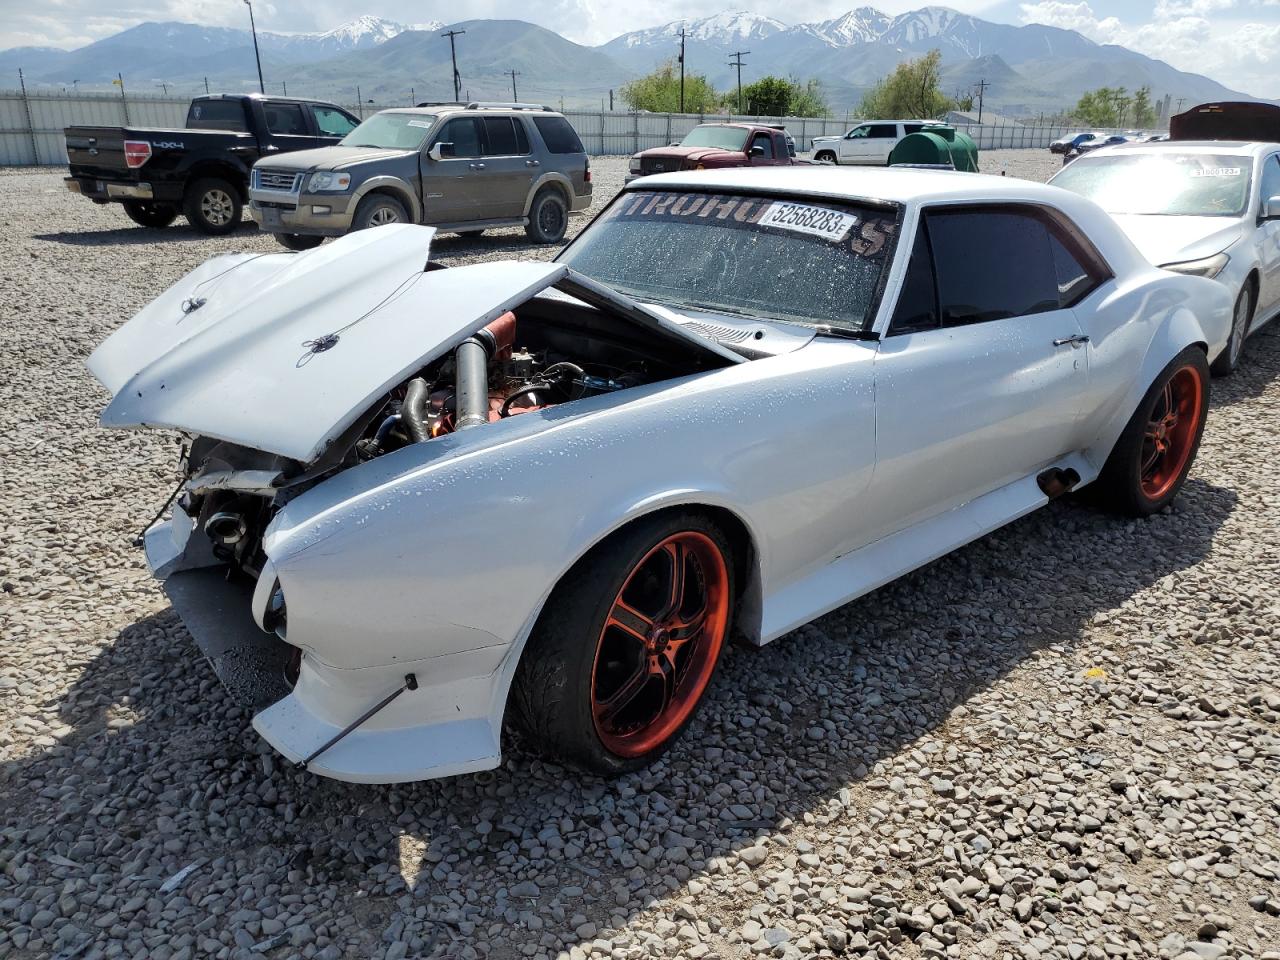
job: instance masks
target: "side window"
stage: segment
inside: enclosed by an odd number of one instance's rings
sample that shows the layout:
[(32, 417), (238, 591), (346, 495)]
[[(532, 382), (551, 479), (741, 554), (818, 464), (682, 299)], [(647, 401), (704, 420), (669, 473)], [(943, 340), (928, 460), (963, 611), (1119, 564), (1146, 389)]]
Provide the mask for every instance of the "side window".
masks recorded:
[(483, 121), (486, 137), (485, 155), (490, 156), (508, 156), (527, 151), (521, 151), (518, 146), (515, 125), (511, 117), (485, 117)]
[(1058, 274), (1046, 224), (1031, 212), (992, 209), (988, 210), (935, 211), (927, 215), (929, 241), (933, 255), (942, 325), (949, 326), (1004, 319), (1060, 309)]
[(913, 123), (911, 124), (904, 124), (903, 127), (904, 135), (920, 132), (923, 125), (918, 123)]
[(313, 106), (313, 112), (320, 135), (324, 136), (343, 137), (358, 125), (344, 112), (331, 107)]
[(534, 115), (533, 119), (535, 127), (551, 153), (562, 154), (585, 153), (584, 148), (575, 130), (563, 116)]
[(872, 124), (870, 130), (869, 137), (876, 139), (889, 139), (897, 137), (897, 128), (896, 124)]
[(1272, 197), (1280, 196), (1280, 155), (1270, 155), (1264, 162), (1260, 185), (1260, 199), (1263, 204)]
[(917, 230), (902, 288), (888, 330), (888, 335), (904, 334), (937, 328), (939, 324), (936, 287), (933, 260), (928, 235), (928, 223), (922, 218)]
[(1094, 290), (1107, 275), (1089, 255), (1068, 235), (1055, 224), (1049, 224), (1050, 243), (1059, 295), (1059, 305), (1064, 308), (1073, 306)]
[(865, 125), (854, 129), (849, 132), (846, 137), (848, 139), (859, 139), (866, 138), (871, 128)]
[(759, 147), (764, 151), (761, 155), (761, 159), (774, 159), (774, 153), (772, 139), (768, 134), (761, 133), (754, 136), (752, 141), (751, 150), (754, 155), (755, 148)]
[(309, 131), (303, 113), (302, 106), (298, 104), (267, 102), (264, 106), (264, 112), (268, 129), (270, 133), (278, 135), (307, 135)]
[(516, 137), (517, 153), (525, 156), (531, 152), (529, 140), (524, 119), (517, 117), (513, 119)]
[(452, 144), (451, 148), (444, 150), (444, 156), (464, 158), (472, 158), (481, 156), (481, 135), (479, 118), (466, 117), (450, 119), (445, 125), (436, 142)]

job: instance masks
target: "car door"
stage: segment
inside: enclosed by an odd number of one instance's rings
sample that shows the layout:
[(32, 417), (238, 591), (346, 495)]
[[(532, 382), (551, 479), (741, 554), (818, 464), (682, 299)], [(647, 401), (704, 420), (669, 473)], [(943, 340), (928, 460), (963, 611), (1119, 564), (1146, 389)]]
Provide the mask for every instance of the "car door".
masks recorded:
[(327, 145), (335, 143), (354, 129), (358, 124), (357, 120), (349, 114), (335, 107), (313, 104), (310, 108), (314, 125), (319, 141), (318, 145)]
[(539, 164), (531, 155), (529, 138), (522, 118), (509, 116), (482, 117), (484, 137), (482, 166), (472, 174), (480, 179), (480, 190), (484, 199), (484, 213), (486, 219), (510, 219), (522, 217)]
[[(423, 223), (442, 224), (487, 219), (482, 181), (474, 175), (484, 164), (482, 118), (478, 116), (455, 117), (444, 123), (421, 155), (423, 216)], [(440, 145), (440, 159), (430, 157), (430, 149)]]
[(862, 146), (863, 153), (859, 163), (877, 165), (886, 165), (892, 150), (899, 138), (898, 123), (877, 123), (871, 125), (870, 131)]
[(1269, 197), (1280, 197), (1280, 154), (1269, 154), (1263, 162), (1259, 177), (1258, 220), (1256, 242), (1260, 262), (1261, 274), (1259, 286), (1259, 299), (1255, 309), (1255, 319), (1263, 320), (1280, 305), (1280, 220), (1261, 220)]
[(754, 166), (771, 166), (777, 163), (776, 151), (773, 139), (767, 132), (757, 132), (751, 138), (746, 151), (748, 164)]
[(840, 142), (839, 147), (839, 158), (842, 163), (854, 163), (858, 162), (859, 151), (861, 146), (870, 132), (870, 124), (864, 124), (850, 130)]
[(325, 146), (333, 142), (316, 136), (310, 117), (303, 104), (295, 102), (267, 100), (262, 103), (265, 124), (272, 140), (272, 146), (281, 153)]
[(1070, 234), (1038, 208), (1014, 205), (926, 208), (917, 226), (906, 276), (876, 359), (878, 457), (871, 504), (884, 520), (881, 536), (945, 511), (1050, 465), (1081, 446), (1081, 424), (1088, 374), (1087, 342), (1072, 306), (1102, 279), (1081, 265)]

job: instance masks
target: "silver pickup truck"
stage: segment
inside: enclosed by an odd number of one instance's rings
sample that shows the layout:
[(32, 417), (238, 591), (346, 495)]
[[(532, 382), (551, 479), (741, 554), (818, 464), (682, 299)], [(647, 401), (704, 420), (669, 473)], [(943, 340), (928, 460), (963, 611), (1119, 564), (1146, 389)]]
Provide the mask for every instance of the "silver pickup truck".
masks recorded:
[(531, 240), (552, 244), (564, 238), (569, 214), (585, 210), (591, 204), (591, 168), (579, 137), (563, 115), (537, 105), (468, 103), (384, 110), (366, 119), (335, 146), (265, 158), (254, 165), (248, 187), (252, 219), (289, 249), (308, 249), (352, 230), (398, 222), (422, 223), (466, 235), (478, 235), (490, 227), (523, 226)]

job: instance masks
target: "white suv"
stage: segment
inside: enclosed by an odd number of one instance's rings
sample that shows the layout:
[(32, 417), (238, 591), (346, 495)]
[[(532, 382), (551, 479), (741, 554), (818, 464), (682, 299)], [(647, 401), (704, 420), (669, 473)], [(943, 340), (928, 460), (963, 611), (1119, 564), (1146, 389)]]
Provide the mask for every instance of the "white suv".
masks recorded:
[(887, 165), (890, 153), (903, 136), (920, 131), (927, 121), (917, 120), (882, 120), (863, 123), (852, 128), (844, 136), (830, 136), (814, 137), (812, 141), (813, 159), (820, 162), (829, 162), (842, 164)]

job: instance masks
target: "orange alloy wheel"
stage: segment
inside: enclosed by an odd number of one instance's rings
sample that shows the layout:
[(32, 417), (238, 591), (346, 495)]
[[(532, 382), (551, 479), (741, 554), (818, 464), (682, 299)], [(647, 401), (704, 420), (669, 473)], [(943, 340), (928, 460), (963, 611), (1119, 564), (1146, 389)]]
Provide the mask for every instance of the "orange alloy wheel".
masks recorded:
[(630, 571), (611, 607), (597, 643), (591, 681), (592, 713), (596, 731), (604, 747), (619, 757), (636, 758), (655, 750), (673, 736), (693, 712), (713, 674), (725, 636), (729, 611), (729, 578), (725, 559), (713, 540), (701, 532), (686, 531), (672, 534), (653, 547)]
[(1197, 425), (1200, 420), (1205, 393), (1201, 372), (1193, 366), (1183, 366), (1174, 371), (1166, 382), (1153, 408), (1144, 432), (1141, 457), (1140, 476), (1142, 493), (1151, 500), (1159, 500), (1177, 483), (1195, 446)]

